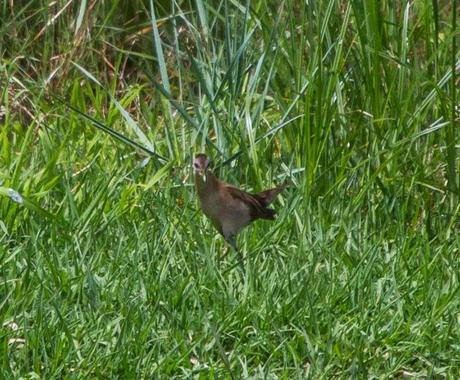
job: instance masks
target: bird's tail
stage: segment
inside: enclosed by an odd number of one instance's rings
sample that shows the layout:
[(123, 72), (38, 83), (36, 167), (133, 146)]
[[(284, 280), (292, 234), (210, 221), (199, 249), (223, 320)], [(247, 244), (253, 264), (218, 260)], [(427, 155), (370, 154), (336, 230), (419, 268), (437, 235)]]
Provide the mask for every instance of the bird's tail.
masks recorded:
[(263, 209), (264, 213), (260, 216), (261, 219), (274, 220), (277, 213), (276, 210), (269, 208), (265, 208)]
[[(269, 189), (252, 195), (259, 201), (259, 203), (265, 207), (266, 207), (272, 203), (278, 194), (282, 191), (288, 186), (288, 182), (284, 182), (283, 184), (275, 188)], [(270, 219), (273, 219), (273, 215), (272, 218)], [(269, 210), (271, 209), (266, 209)]]

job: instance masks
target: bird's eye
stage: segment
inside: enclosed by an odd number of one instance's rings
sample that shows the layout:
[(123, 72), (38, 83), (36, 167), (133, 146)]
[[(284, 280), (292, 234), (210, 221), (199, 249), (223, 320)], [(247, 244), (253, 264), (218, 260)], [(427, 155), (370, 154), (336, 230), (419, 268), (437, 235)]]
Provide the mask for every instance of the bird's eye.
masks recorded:
[(199, 167), (198, 163), (194, 162), (193, 164), (195, 169), (198, 169)]

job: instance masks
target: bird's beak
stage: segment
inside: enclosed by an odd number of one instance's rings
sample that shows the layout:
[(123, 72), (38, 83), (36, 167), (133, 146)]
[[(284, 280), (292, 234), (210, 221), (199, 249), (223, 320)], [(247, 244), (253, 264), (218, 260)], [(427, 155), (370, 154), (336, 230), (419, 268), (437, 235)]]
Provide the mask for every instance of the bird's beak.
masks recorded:
[(205, 183), (206, 181), (206, 171), (202, 169), (201, 170), (200, 169), (198, 173), (202, 178)]
[(195, 173), (199, 175), (201, 178), (202, 176), (203, 181), (206, 182), (206, 170), (202, 168), (194, 168)]

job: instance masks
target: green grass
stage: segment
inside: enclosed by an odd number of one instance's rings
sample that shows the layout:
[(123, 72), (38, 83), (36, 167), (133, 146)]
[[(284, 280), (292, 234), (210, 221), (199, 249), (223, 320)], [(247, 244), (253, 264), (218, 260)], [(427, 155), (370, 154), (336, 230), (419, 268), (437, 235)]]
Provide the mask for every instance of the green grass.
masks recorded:
[[(4, 1), (0, 3), (0, 378), (52, 379), (125, 378), (329, 379), (334, 378), (460, 378), (460, 141), (458, 105), (458, 2), (420, 1), (416, 2), (324, 1), (148, 1), (78, 2)], [(189, 164), (194, 153), (207, 151), (219, 176), (248, 190), (259, 190), (289, 179), (291, 185), (274, 204), (280, 215), (273, 223), (258, 221), (239, 236), (238, 243), (245, 255), (244, 270), (233, 252), (220, 260), (225, 244), (198, 209)]]

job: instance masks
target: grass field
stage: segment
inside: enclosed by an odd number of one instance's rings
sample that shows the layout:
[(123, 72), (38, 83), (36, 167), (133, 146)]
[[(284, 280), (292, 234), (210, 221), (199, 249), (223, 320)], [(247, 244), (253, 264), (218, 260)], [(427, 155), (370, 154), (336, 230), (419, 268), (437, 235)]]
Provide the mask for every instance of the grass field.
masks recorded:
[[(460, 378), (460, 158), (458, 1), (303, 1), (238, 0), (28, 1), (8, 0), (0, 3), (0, 378), (11, 379), (169, 379), (319, 379)], [(221, 260), (226, 245), (199, 210), (192, 180), (191, 159), (198, 152), (207, 152), (219, 177), (253, 192), (288, 180), (291, 185), (274, 203), (279, 215), (274, 222), (258, 221), (237, 237), (245, 259), (243, 269), (232, 251)]]

